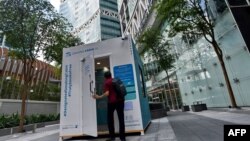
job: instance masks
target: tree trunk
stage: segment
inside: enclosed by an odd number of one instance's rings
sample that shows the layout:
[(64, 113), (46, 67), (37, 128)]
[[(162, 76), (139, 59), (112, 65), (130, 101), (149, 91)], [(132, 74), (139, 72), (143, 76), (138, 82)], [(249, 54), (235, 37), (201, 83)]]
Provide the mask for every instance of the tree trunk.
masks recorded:
[(165, 101), (166, 107), (170, 108), (169, 107), (168, 98), (165, 88), (166, 89), (165, 83), (163, 86), (163, 94), (165, 95), (165, 99), (166, 103)]
[(21, 111), (20, 119), (19, 128), (19, 132), (24, 132), (24, 126), (23, 128), (24, 124), (24, 119), (26, 111), (26, 105), (27, 93), (28, 85), (26, 82), (23, 86), (21, 93), (22, 98)]
[(168, 86), (170, 97), (172, 105), (172, 108), (175, 109), (175, 106), (174, 101), (172, 95), (170, 82), (169, 77), (168, 71), (167, 70), (165, 71), (167, 76)]
[(175, 98), (177, 109), (179, 109), (179, 107), (178, 98), (176, 93), (176, 89), (173, 83), (173, 89), (175, 97)]
[(23, 64), (24, 62), (23, 69), (23, 73), (24, 83), (21, 93), (22, 100), (21, 109), (20, 121), (19, 126), (19, 132), (23, 132), (25, 131), (23, 127), (24, 125), (24, 120), (26, 112), (26, 101), (28, 93), (29, 93), (30, 79), (32, 75), (31, 70), (32, 72), (32, 64), (33, 63), (24, 61)]
[(228, 75), (225, 65), (223, 58), (223, 55), (219, 53), (219, 48), (220, 50), (218, 43), (214, 40), (212, 43), (215, 51), (218, 57), (219, 61), (220, 62), (224, 77), (228, 91), (231, 103), (233, 108), (236, 108), (237, 106), (236, 102), (232, 88)]

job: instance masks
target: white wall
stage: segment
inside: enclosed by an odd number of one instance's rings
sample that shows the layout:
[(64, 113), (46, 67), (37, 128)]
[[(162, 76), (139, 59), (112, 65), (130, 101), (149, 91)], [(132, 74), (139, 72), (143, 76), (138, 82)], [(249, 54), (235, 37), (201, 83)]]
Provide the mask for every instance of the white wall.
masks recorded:
[[(58, 114), (60, 111), (60, 104), (59, 102), (41, 101), (34, 101), (28, 100), (26, 104), (26, 113), (27, 115), (36, 114)], [(4, 99), (0, 99), (0, 115), (5, 114), (10, 114), (18, 112), (20, 115), (21, 111), (21, 100)]]

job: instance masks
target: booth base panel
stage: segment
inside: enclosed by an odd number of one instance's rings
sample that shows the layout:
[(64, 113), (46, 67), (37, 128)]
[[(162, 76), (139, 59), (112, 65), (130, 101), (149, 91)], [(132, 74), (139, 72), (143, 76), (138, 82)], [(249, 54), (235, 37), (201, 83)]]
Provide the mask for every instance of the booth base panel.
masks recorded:
[[(98, 125), (98, 135), (108, 135), (109, 134), (107, 125)], [(151, 123), (151, 121), (149, 121), (146, 127), (142, 130), (129, 130), (125, 132), (129, 134), (130, 133), (138, 133), (142, 135), (144, 135), (145, 132), (148, 128)], [(114, 132), (118, 134), (120, 132), (116, 131), (118, 132)]]
[[(98, 135), (108, 135), (109, 134), (108, 127), (107, 125), (98, 125)], [(142, 133), (143, 132), (144, 134), (144, 130), (129, 130), (125, 132), (128, 133)], [(120, 132), (118, 131), (114, 132), (117, 134)]]
[[(107, 125), (98, 125), (98, 135), (107, 135), (109, 134)], [(141, 135), (144, 135), (145, 132), (148, 128), (151, 123), (151, 120), (143, 130), (129, 130), (125, 132), (128, 134), (137, 133)], [(80, 137), (89, 136), (87, 135), (83, 134), (81, 135), (77, 135), (65, 136), (61, 136), (60, 139), (67, 139), (75, 137)], [(120, 132), (114, 132), (117, 134)]]

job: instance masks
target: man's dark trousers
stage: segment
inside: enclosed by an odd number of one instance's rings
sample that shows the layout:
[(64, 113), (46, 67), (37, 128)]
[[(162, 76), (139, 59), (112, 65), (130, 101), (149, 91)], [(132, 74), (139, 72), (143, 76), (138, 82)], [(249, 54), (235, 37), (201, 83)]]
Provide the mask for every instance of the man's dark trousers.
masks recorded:
[(113, 139), (115, 138), (115, 134), (114, 121), (114, 112), (116, 109), (118, 117), (119, 121), (119, 135), (121, 140), (125, 140), (125, 132), (124, 115), (124, 101), (117, 101), (119, 102), (112, 103), (108, 103), (108, 126), (109, 130), (110, 138)]

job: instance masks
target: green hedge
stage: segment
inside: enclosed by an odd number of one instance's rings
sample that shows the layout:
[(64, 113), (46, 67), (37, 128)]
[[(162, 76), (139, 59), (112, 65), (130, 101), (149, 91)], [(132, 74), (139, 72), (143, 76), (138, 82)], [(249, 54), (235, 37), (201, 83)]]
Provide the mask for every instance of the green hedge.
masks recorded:
[[(25, 117), (25, 125), (29, 124), (38, 123), (44, 122), (55, 121), (60, 119), (60, 115), (58, 114), (51, 114), (47, 115), (43, 114), (32, 114), (34, 115), (26, 116)], [(20, 122), (19, 115), (16, 113), (15, 113), (11, 115), (0, 115), (0, 129), (14, 127), (19, 126), (19, 120)]]

